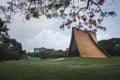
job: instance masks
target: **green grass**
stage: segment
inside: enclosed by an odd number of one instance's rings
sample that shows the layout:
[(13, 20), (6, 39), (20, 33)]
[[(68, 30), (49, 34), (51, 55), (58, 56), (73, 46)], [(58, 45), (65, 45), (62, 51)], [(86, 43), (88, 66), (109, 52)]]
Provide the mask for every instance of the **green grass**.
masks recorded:
[(38, 60), (26, 60), (12, 61), (8, 61), (0, 62), (0, 80), (120, 80), (120, 57), (115, 57), (117, 58), (100, 59), (92, 58), (66, 58), (63, 60), (58, 60), (58, 61), (54, 59)]

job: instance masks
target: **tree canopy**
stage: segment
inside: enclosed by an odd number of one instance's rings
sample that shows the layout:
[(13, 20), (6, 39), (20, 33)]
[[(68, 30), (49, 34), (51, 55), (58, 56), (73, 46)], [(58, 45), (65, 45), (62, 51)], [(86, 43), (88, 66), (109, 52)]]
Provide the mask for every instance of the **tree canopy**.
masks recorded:
[(69, 28), (73, 25), (71, 24), (76, 24), (75, 28), (76, 26), (79, 29), (86, 30), (84, 31), (90, 30), (95, 32), (99, 29), (105, 31), (106, 29), (106, 27), (100, 24), (103, 20), (105, 16), (106, 17), (110, 15), (113, 16), (114, 16), (117, 14), (113, 11), (104, 11), (101, 9), (101, 5), (102, 7), (106, 1), (107, 0), (9, 0), (11, 1), (7, 2), (8, 6), (7, 7), (1, 6), (0, 5), (1, 13), (2, 11), (5, 15), (5, 19), (9, 22), (11, 16), (17, 13), (21, 13), (26, 16), (24, 17), (26, 20), (30, 20), (32, 16), (33, 17), (36, 18), (40, 18), (40, 16), (45, 15), (48, 19), (52, 18), (56, 18), (60, 17), (64, 19), (63, 23), (59, 26), (61, 28), (59, 29), (64, 29), (65, 27)]
[(113, 39), (103, 40), (99, 41), (98, 43), (109, 55), (114, 56), (120, 56), (120, 38), (111, 38)]

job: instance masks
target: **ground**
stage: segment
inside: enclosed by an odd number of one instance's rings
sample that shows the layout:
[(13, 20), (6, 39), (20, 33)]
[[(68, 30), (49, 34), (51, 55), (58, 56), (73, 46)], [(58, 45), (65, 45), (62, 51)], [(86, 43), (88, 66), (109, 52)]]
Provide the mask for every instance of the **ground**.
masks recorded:
[(54, 59), (36, 60), (26, 60), (10, 61), (6, 61), (0, 62), (0, 80), (120, 80), (120, 57), (110, 58), (79, 58), (75, 57), (77, 58), (64, 58)]

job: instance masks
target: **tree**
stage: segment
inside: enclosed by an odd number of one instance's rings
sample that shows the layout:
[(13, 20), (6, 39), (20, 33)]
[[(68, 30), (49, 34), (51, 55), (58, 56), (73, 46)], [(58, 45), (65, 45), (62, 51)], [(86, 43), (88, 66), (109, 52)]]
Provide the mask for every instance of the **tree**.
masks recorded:
[(5, 39), (6, 41), (9, 36), (8, 33), (9, 28), (8, 30), (7, 25), (5, 25), (5, 21), (3, 21), (0, 17), (0, 43), (4, 43), (5, 41)]
[(0, 59), (5, 60), (17, 60), (21, 58), (19, 57), (21, 57), (23, 53), (22, 52), (22, 47), (21, 43), (18, 42), (14, 39), (8, 39), (8, 40), (3, 43), (5, 44), (0, 44)]
[(99, 41), (98, 43), (109, 55), (114, 56), (120, 56), (120, 38), (111, 38), (113, 39), (103, 40)]
[[(90, 30), (96, 32), (97, 30), (98, 29), (103, 30), (105, 31), (106, 29), (107, 28), (100, 24), (103, 21), (104, 17), (111, 15), (111, 16), (115, 16), (117, 14), (113, 11), (103, 11), (101, 8), (102, 4), (103, 6), (106, 0), (12, 0), (8, 2), (7, 2), (9, 6), (7, 8), (2, 6), (1, 7), (2, 11), (6, 12), (6, 16), (7, 16), (8, 22), (9, 20), (11, 15), (13, 15), (20, 12), (21, 14), (22, 12), (25, 16), (25, 19), (29, 21), (31, 17), (38, 18), (43, 15), (44, 15), (49, 19), (54, 17), (56, 18), (60, 17), (64, 19), (63, 23), (60, 26), (61, 29), (64, 29), (65, 27), (69, 28), (73, 25), (71, 24), (76, 24), (75, 28), (76, 26), (79, 30), (80, 29), (87, 31)], [(82, 7), (80, 6), (83, 4), (86, 6)], [(7, 14), (7, 13), (11, 13), (9, 14)], [(81, 3), (82, 1), (82, 4)]]
[[(15, 39), (11, 39), (8, 33), (9, 28), (8, 30), (7, 25), (9, 22), (10, 24), (10, 18), (11, 16), (7, 14), (7, 8), (3, 6), (0, 6), (0, 14), (3, 16), (0, 16), (0, 60), (9, 60), (13, 59), (11, 60), (15, 59), (19, 59), (24, 51), (22, 53), (22, 47), (21, 43), (17, 42)], [(4, 19), (3, 17), (4, 15)]]

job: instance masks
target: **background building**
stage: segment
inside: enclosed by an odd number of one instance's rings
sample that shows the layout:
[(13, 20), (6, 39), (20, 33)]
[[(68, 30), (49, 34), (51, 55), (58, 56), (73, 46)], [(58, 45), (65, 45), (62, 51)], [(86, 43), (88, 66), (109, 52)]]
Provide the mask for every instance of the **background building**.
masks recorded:
[(40, 53), (38, 52), (43, 51), (47, 49), (43, 47), (40, 48), (34, 48), (34, 53)]

